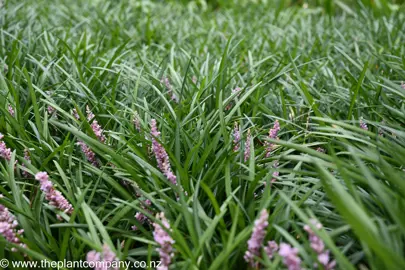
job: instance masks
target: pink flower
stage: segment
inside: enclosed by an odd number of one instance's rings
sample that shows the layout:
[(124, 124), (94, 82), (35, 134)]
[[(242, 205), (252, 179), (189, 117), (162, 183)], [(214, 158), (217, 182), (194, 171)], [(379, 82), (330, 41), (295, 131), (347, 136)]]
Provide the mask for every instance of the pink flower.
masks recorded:
[[(137, 212), (135, 215), (135, 217), (138, 221), (140, 224), (144, 224), (147, 220), (150, 224), (150, 221), (148, 217), (142, 213), (141, 212)], [(143, 209), (151, 214), (153, 213), (147, 208), (147, 207), (151, 205), (151, 201), (148, 199), (147, 199), (142, 206), (142, 210)], [(132, 230), (136, 230), (138, 229), (136, 225), (131, 226)]]
[(166, 270), (170, 266), (171, 260), (174, 255), (172, 246), (175, 242), (171, 237), (167, 231), (171, 231), (170, 225), (165, 217), (163, 212), (157, 215), (156, 218), (160, 220), (164, 228), (164, 230), (161, 225), (157, 223), (153, 223), (154, 229), (153, 235), (155, 240), (160, 247), (156, 249), (159, 253), (161, 264), (162, 265), (156, 269), (159, 270)]
[(163, 77), (161, 80), (161, 83), (165, 85), (167, 89), (169, 94), (171, 97), (171, 99), (177, 103), (179, 102), (178, 98), (172, 89), (172, 87), (168, 78), (167, 77)]
[(95, 116), (90, 109), (89, 106), (86, 106), (87, 118), (87, 119), (89, 122), (93, 119), (94, 119), (91, 124), (91, 127), (96, 136), (99, 140), (100, 142), (104, 143), (106, 139), (106, 138), (103, 133), (104, 131), (98, 123), (96, 119), (95, 120)]
[[(27, 162), (28, 160), (28, 163), (31, 163), (31, 161), (28, 149), (25, 149), (24, 152), (24, 158)], [(22, 175), (26, 178), (28, 178), (30, 175), (27, 171), (23, 170), (22, 173)], [(25, 164), (22, 164), (22, 167), (25, 168), (26, 168)]]
[[(277, 136), (280, 129), (280, 126), (278, 120), (276, 120), (273, 126), (274, 127), (269, 130), (269, 134), (268, 137), (272, 139), (277, 139)], [(271, 152), (274, 148), (275, 145), (272, 143), (266, 142), (265, 145), (267, 145), (266, 152), (266, 158), (270, 157)]]
[(325, 153), (327, 151), (323, 148), (319, 147), (316, 149), (316, 151), (321, 153)]
[(82, 141), (78, 141), (78, 143), (76, 144), (80, 145), (82, 151), (86, 157), (87, 159), (93, 166), (98, 167), (99, 165), (98, 161), (94, 152)]
[(8, 104), (8, 111), (13, 118), (15, 116), (15, 112), (12, 106), (10, 105), (12, 104)]
[(268, 245), (265, 247), (264, 248), (265, 251), (269, 258), (270, 259), (272, 259), (275, 253), (277, 252), (278, 248), (278, 244), (274, 241), (268, 241)]
[(54, 116), (56, 118), (57, 118), (56, 109), (53, 107), (49, 105), (48, 104), (47, 110), (49, 115)]
[(402, 80), (401, 85), (402, 89), (404, 89), (405, 91), (405, 84)]
[[(277, 181), (278, 180), (274, 177), (278, 177), (279, 175), (279, 171), (274, 171), (272, 175), (273, 177), (271, 181), (271, 183), (273, 183)], [(279, 164), (278, 160), (276, 160), (273, 165), (274, 168), (276, 168), (280, 165)]]
[(86, 260), (89, 263), (95, 263), (96, 265), (97, 266), (93, 269), (96, 270), (119, 270), (119, 260), (116, 256), (116, 255), (110, 248), (106, 243), (105, 245), (104, 243), (102, 252), (98, 252), (94, 250), (91, 251), (87, 253)]
[(234, 127), (233, 134), (233, 138), (234, 146), (233, 151), (236, 152), (238, 151), (240, 146), (239, 146), (241, 138), (241, 136), (238, 124), (239, 123), (235, 122)]
[[(54, 189), (52, 182), (50, 181), (47, 173), (45, 172), (39, 172), (35, 175), (35, 179), (39, 181), (40, 183), (40, 189), (44, 192), (46, 200), (48, 200), (50, 205), (51, 205), (63, 212), (69, 215), (71, 215), (73, 211), (74, 210), (72, 206), (60, 192)], [(62, 219), (58, 214), (57, 217), (59, 220), (63, 220)]]
[(298, 255), (298, 250), (297, 248), (293, 248), (288, 244), (284, 243), (280, 243), (279, 254), (282, 258), (283, 256), (283, 261), (284, 265), (289, 269), (287, 270), (301, 270), (301, 260)]
[[(325, 270), (333, 270), (336, 265), (336, 261), (329, 261), (329, 250), (325, 250), (325, 245), (322, 239), (315, 234), (309, 225), (304, 225), (304, 229), (308, 234), (311, 248), (316, 252), (318, 260), (322, 265)], [(317, 221), (318, 220), (312, 219), (310, 221), (318, 230), (322, 228), (322, 224)]]
[(133, 120), (133, 122), (135, 126), (136, 130), (138, 130), (138, 132), (141, 132), (140, 118), (138, 113), (136, 112), (135, 112)]
[(152, 147), (152, 149), (153, 153), (154, 152), (158, 165), (159, 168), (162, 172), (172, 184), (177, 185), (177, 180), (176, 176), (172, 171), (168, 155), (165, 149), (165, 148), (155, 139), (160, 137), (160, 133), (157, 128), (157, 124), (155, 119), (152, 119), (151, 122)]
[(363, 119), (360, 119), (360, 128), (364, 130), (368, 130), (368, 127), (366, 123)]
[(78, 120), (80, 119), (80, 117), (75, 107), (72, 111), (72, 114), (75, 119)]
[(251, 142), (251, 133), (249, 128), (248, 131), (248, 132), (245, 145), (244, 158), (244, 162), (247, 162), (250, 156)]
[[(19, 224), (14, 215), (9, 212), (8, 208), (1, 204), (0, 205), (0, 233), (7, 241), (11, 243), (16, 244), (24, 248), (28, 247), (20, 241), (20, 236), (21, 238), (24, 231), (25, 230), (19, 230), (15, 229), (17, 228)], [(10, 249), (14, 252), (18, 250), (14, 248)]]
[(11, 160), (11, 149), (6, 146), (5, 142), (1, 141), (4, 137), (4, 135), (0, 133), (0, 157), (1, 157), (6, 160), (9, 161)]
[(247, 261), (253, 268), (255, 265), (255, 257), (259, 256), (260, 254), (260, 250), (261, 246), (266, 234), (266, 229), (268, 225), (268, 221), (269, 215), (266, 209), (263, 209), (260, 213), (259, 219), (255, 220), (253, 230), (251, 237), (248, 241), (248, 248), (244, 256), (245, 261)]

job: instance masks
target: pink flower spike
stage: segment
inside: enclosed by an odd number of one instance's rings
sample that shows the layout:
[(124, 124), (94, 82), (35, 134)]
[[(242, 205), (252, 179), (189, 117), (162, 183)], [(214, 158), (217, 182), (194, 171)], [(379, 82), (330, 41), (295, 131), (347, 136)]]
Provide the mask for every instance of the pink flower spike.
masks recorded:
[(252, 267), (255, 267), (255, 257), (258, 257), (260, 254), (260, 250), (261, 246), (266, 234), (266, 229), (268, 225), (268, 221), (269, 215), (266, 209), (263, 209), (260, 213), (259, 219), (255, 220), (253, 230), (251, 237), (248, 241), (248, 248), (244, 256), (245, 261), (249, 263)]
[[(30, 155), (28, 149), (25, 149), (24, 152), (24, 158), (27, 162), (28, 160), (28, 163), (31, 163)], [(27, 171), (23, 170), (22, 173), (22, 175), (26, 178), (28, 178), (30, 175)], [(22, 167), (25, 168), (26, 168), (25, 164), (22, 164)]]
[(5, 142), (3, 141), (1, 141), (4, 137), (4, 135), (0, 133), (0, 153), (0, 157), (8, 161), (12, 160), (11, 159), (12, 152), (10, 148), (7, 148), (7, 146)]
[(12, 106), (10, 105), (12, 104), (8, 104), (8, 111), (13, 118), (15, 116), (15, 112)]
[[(273, 177), (271, 181), (271, 183), (273, 183), (277, 181), (278, 180), (274, 177), (278, 177), (279, 175), (279, 171), (274, 171), (272, 175)], [(279, 164), (278, 160), (276, 160), (273, 165), (274, 168), (278, 168)]]
[(405, 91), (405, 84), (402, 80), (401, 85), (402, 89), (404, 89)]
[(95, 264), (97, 266), (93, 269), (96, 270), (119, 270), (119, 260), (116, 255), (110, 248), (107, 244), (104, 244), (103, 247), (102, 252), (98, 252), (94, 250), (91, 251), (87, 253), (86, 260), (89, 263)]
[(151, 119), (151, 124), (152, 146), (152, 151), (154, 152), (157, 162), (158, 166), (161, 171), (172, 184), (177, 185), (177, 180), (176, 176), (172, 171), (169, 159), (169, 157), (164, 147), (158, 142), (156, 138), (160, 137), (160, 133), (157, 128), (157, 124), (155, 119)]
[(360, 119), (360, 128), (367, 131), (368, 129), (368, 127), (366, 123), (363, 119)]
[(269, 258), (270, 259), (272, 259), (275, 253), (277, 252), (278, 248), (278, 244), (274, 241), (268, 241), (268, 245), (265, 247), (264, 248), (265, 251)]
[[(333, 261), (329, 261), (330, 257), (329, 256), (329, 250), (325, 250), (325, 245), (323, 241), (320, 237), (315, 234), (309, 225), (305, 225), (304, 230), (308, 233), (309, 237), (310, 245), (317, 255), (318, 260), (321, 264), (325, 270), (333, 270), (337, 262)], [(321, 223), (320, 223), (315, 219), (311, 219), (310, 221), (315, 227), (315, 228), (319, 230), (323, 227)]]
[[(273, 126), (274, 127), (269, 130), (269, 134), (268, 137), (272, 139), (277, 139), (278, 133), (280, 129), (280, 126), (278, 120), (276, 120)], [(265, 145), (267, 145), (266, 152), (266, 158), (270, 157), (271, 152), (274, 148), (276, 146), (272, 143), (266, 142)]]
[(244, 162), (247, 162), (249, 160), (251, 147), (251, 133), (249, 128), (248, 131), (248, 132), (245, 145), (244, 158)]
[[(51, 205), (63, 212), (69, 215), (73, 214), (73, 207), (59, 191), (55, 190), (52, 183), (49, 179), (48, 174), (45, 172), (39, 172), (35, 175), (35, 179), (39, 181), (40, 183), (40, 188), (43, 192), (45, 195), (46, 200), (48, 200), (50, 205)], [(61, 216), (57, 215), (58, 219), (61, 220)]]
[(72, 114), (75, 119), (78, 120), (80, 119), (80, 117), (75, 107), (72, 111)]
[(56, 113), (56, 109), (53, 107), (49, 105), (48, 104), (47, 110), (49, 115), (54, 116), (52, 117), (58, 118)]
[(106, 140), (106, 138), (104, 134), (103, 133), (104, 131), (98, 123), (98, 122), (95, 118), (95, 116), (90, 109), (88, 105), (86, 107), (87, 116), (87, 120), (90, 122), (93, 118), (94, 119), (91, 124), (91, 127), (96, 136), (99, 140), (100, 142), (104, 143)]
[(279, 252), (278, 252), (281, 257), (283, 257), (283, 261), (284, 265), (289, 269), (287, 270), (301, 270), (301, 260), (298, 255), (298, 249), (296, 248), (292, 248), (289, 244), (283, 243), (280, 244)]
[(171, 99), (177, 103), (179, 102), (178, 98), (172, 89), (172, 87), (168, 78), (167, 77), (164, 77), (161, 79), (161, 83), (164, 84), (168, 91), (168, 93), (171, 97)]
[(82, 151), (86, 157), (87, 159), (93, 166), (98, 167), (99, 167), (99, 164), (96, 157), (95, 153), (82, 141), (78, 141), (78, 143), (76, 144), (80, 145)]
[(164, 230), (161, 225), (157, 223), (153, 223), (154, 229), (153, 236), (155, 241), (160, 247), (156, 249), (159, 253), (161, 264), (162, 265), (156, 269), (159, 270), (164, 270), (168, 268), (174, 255), (172, 245), (176, 242), (172, 238), (167, 231), (171, 231), (169, 223), (165, 217), (163, 212), (157, 215), (156, 218), (160, 220), (164, 228)]
[(238, 123), (236, 121), (234, 125), (233, 136), (233, 140), (234, 146), (233, 151), (236, 152), (238, 151), (240, 146), (239, 146), (241, 138), (241, 136)]
[[(8, 208), (1, 204), (0, 205), (0, 233), (6, 240), (7, 241), (11, 243), (16, 244), (24, 248), (28, 248), (25, 244), (21, 243), (20, 238), (21, 238), (24, 231), (25, 230), (17, 230), (18, 225), (19, 225), (17, 220), (14, 215), (10, 213)], [(16, 252), (17, 250), (18, 249), (12, 248), (11, 251)]]
[(134, 124), (137, 131), (140, 132), (141, 132), (141, 127), (139, 114), (136, 112), (135, 112), (133, 120), (133, 124)]

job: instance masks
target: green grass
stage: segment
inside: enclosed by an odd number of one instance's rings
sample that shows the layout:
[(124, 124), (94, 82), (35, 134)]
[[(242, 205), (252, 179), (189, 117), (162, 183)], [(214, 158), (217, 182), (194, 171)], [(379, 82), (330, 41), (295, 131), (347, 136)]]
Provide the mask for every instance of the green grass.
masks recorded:
[[(244, 269), (248, 267), (243, 258), (255, 219), (263, 207), (271, 213), (265, 239), (289, 243), (297, 247), (306, 269), (312, 269), (316, 259), (302, 227), (314, 216), (325, 226), (319, 233), (337, 263), (337, 269), (403, 269), (405, 262), (405, 170), (405, 90), (400, 85), (405, 79), (405, 8), (401, 1), (310, 1), (307, 9), (301, 1), (175, 1), (64, 1), (5, 1), (0, 11), (0, 132), (5, 135), (4, 142), (14, 151), (11, 162), (0, 159), (0, 202), (14, 214), (24, 232), (22, 240), (29, 249), (11, 252), (13, 246), (0, 236), (0, 256), (12, 260), (84, 260), (88, 251), (101, 249), (106, 242), (122, 261), (146, 261), (159, 259), (151, 225), (138, 223), (134, 215), (142, 210), (153, 221), (156, 213), (164, 212), (171, 225), (175, 252), (171, 269)], [(47, 203), (33, 175), (39, 171), (46, 171), (55, 185), (75, 208), (72, 216), (63, 215), (63, 222), (56, 218), (57, 211)], [(167, 151), (180, 188), (170, 184), (160, 171), (151, 152), (150, 121), (155, 118), (162, 135), (158, 139)], [(99, 124), (105, 129), (106, 144), (99, 142), (86, 119), (86, 104), (91, 108)], [(88, 162), (76, 143), (83, 140), (96, 154), (101, 165), (98, 169)], [(260, 262), (263, 269), (284, 269), (281, 257), (270, 260), (263, 255)], [(240, 152), (234, 152), (232, 135), (235, 121), (243, 132)], [(243, 162), (245, 140), (249, 127), (253, 137), (249, 162)], [(269, 140), (266, 135), (277, 119), (280, 123), (279, 140)], [(277, 181), (262, 192), (263, 183), (271, 179), (276, 159), (279, 163)], [(180, 103), (172, 101), (167, 89), (161, 82), (162, 77), (168, 78)], [(279, 145), (269, 158), (265, 157), (266, 140)], [(134, 114), (139, 113), (141, 132), (137, 131), (133, 122)], [(144, 210), (141, 203), (145, 199), (151, 200), (150, 213)], [(30, 149), (31, 165), (24, 161), (24, 149)], [(57, 109), (57, 119), (46, 112), (49, 105)], [(71, 116), (74, 107), (80, 112), (80, 121)], [(368, 131), (359, 128), (361, 118), (367, 123)], [(27, 178), (22, 175), (22, 163), (31, 175)], [(8, 114), (8, 103), (14, 108), (15, 116)], [(230, 93), (237, 87), (242, 88), (240, 95)], [(326, 153), (316, 152), (317, 147), (325, 148)], [(130, 230), (134, 224), (140, 229)], [(14, 170), (14, 159), (19, 161)]]

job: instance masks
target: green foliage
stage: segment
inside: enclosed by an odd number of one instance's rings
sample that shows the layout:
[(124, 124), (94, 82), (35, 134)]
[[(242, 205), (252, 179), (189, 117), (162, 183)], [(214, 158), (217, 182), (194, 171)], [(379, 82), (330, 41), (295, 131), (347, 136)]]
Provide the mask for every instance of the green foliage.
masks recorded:
[[(405, 18), (401, 1), (307, 1), (308, 7), (302, 8), (304, 1), (162, 1), (41, 0), (37, 1), (6, 1), (0, 11), (0, 130), (5, 136), (3, 140), (14, 152), (11, 162), (0, 160), (0, 203), (8, 207), (24, 230), (23, 241), (30, 249), (11, 252), (13, 246), (0, 237), (0, 257), (24, 261), (23, 252), (27, 254), (26, 260), (84, 260), (88, 251), (101, 249), (103, 243), (107, 243), (123, 261), (158, 260), (152, 225), (139, 223), (133, 215), (140, 211), (154, 222), (156, 213), (164, 212), (171, 225), (175, 251), (172, 269), (247, 269), (243, 257), (257, 212), (266, 207), (270, 214), (266, 240), (284, 241), (298, 247), (304, 264), (310, 269), (317, 260), (302, 227), (314, 216), (325, 226), (319, 233), (341, 269), (403, 269), (405, 244), (405, 218), (402, 212), (405, 206), (405, 90), (400, 86), (405, 77)], [(61, 222), (56, 217), (57, 211), (47, 203), (33, 174), (46, 170), (56, 186), (76, 209), (70, 217), (63, 213)], [(171, 185), (160, 171), (151, 152), (150, 119), (156, 119), (162, 135), (158, 139), (168, 153), (173, 170), (181, 187)], [(86, 104), (90, 107), (100, 125), (105, 129), (106, 143), (99, 142), (90, 126), (94, 120), (86, 119)], [(96, 154), (101, 166), (97, 168), (88, 162), (77, 144), (79, 140), (85, 142)], [(284, 269), (282, 259), (278, 256), (273, 260), (261, 258), (264, 269)], [(232, 135), (235, 121), (243, 134), (239, 152), (235, 152)], [(277, 119), (281, 125), (279, 140), (268, 139), (267, 133)], [(248, 163), (243, 160), (248, 128), (253, 136)], [(167, 88), (160, 80), (167, 76), (179, 103), (173, 102)], [(277, 145), (269, 158), (265, 157), (266, 141)], [(138, 113), (141, 131), (134, 126), (133, 117)], [(24, 148), (30, 150), (31, 164), (24, 159)], [(150, 212), (145, 210), (141, 202), (151, 200)], [(279, 172), (276, 182), (267, 186), (275, 171)], [(361, 118), (367, 123), (368, 131), (359, 128)], [(57, 117), (47, 112), (48, 105), (56, 109)], [(72, 117), (72, 109), (77, 109), (80, 119)], [(14, 118), (8, 111), (9, 103), (15, 110)], [(315, 150), (319, 147), (325, 148), (325, 154)], [(30, 177), (24, 177), (22, 171), (29, 171)], [(232, 93), (239, 86), (240, 92)]]

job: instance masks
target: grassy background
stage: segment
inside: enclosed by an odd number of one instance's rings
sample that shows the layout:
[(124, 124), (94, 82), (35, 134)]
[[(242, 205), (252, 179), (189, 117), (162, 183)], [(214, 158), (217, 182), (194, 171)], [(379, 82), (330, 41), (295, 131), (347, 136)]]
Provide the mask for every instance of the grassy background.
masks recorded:
[[(29, 247), (27, 260), (81, 260), (90, 249), (100, 249), (104, 241), (124, 260), (157, 260), (151, 226), (137, 224), (134, 214), (142, 209), (140, 202), (146, 198), (151, 200), (153, 213), (164, 211), (172, 226), (176, 252), (172, 269), (246, 269), (243, 257), (253, 222), (261, 208), (270, 210), (270, 223), (266, 239), (288, 242), (297, 247), (308, 269), (317, 260), (310, 248), (302, 227), (310, 217), (317, 217), (324, 225), (321, 235), (341, 269), (403, 269), (404, 264), (405, 150), (405, 90), (399, 85), (405, 78), (405, 13), (400, 1), (313, 1), (304, 9), (300, 1), (188, 1), (87, 1), (33, 1), (6, 1), (0, 11), (0, 132), (5, 134), (5, 143), (14, 150), (12, 163), (0, 162), (0, 191), (5, 197), (0, 201), (14, 213), (25, 232), (23, 240)], [(43, 198), (33, 177), (25, 178), (20, 174), (25, 148), (30, 150), (32, 163), (26, 165), (31, 173), (47, 171), (53, 181), (75, 208), (74, 214), (60, 222)], [(189, 196), (171, 186), (157, 168), (155, 159), (148, 149), (150, 143), (149, 124), (150, 118), (156, 118), (162, 135), (160, 139), (168, 153), (179, 182)], [(76, 120), (70, 115), (73, 107), (84, 113), (86, 104), (90, 106), (106, 132), (107, 144), (98, 143), (86, 120)], [(269, 159), (264, 158), (266, 135), (276, 119), (281, 123), (278, 146)], [(103, 165), (98, 169), (88, 163), (76, 144), (79, 139), (86, 142), (97, 154)], [(234, 122), (238, 122), (243, 130), (242, 150), (234, 154), (231, 136)], [(0, 257), (22, 261), (23, 255), (9, 251), (12, 246), (0, 239)], [(249, 163), (243, 163), (243, 151), (248, 127), (253, 136)], [(163, 76), (168, 77), (180, 102), (174, 104), (160, 80)], [(279, 176), (276, 183), (262, 191), (264, 182), (272, 178), (274, 160), (279, 160)], [(265, 268), (282, 269), (281, 259), (262, 261)], [(132, 122), (135, 111), (140, 115), (142, 131), (138, 133)], [(49, 104), (57, 109), (58, 119), (52, 118), (46, 109)], [(359, 128), (360, 118), (367, 122), (368, 132)], [(243, 88), (240, 96), (230, 94), (235, 87)], [(16, 112), (14, 118), (6, 111), (10, 103)], [(325, 154), (314, 151), (319, 146), (327, 150)], [(19, 161), (18, 170), (13, 170), (14, 159)], [(131, 231), (131, 225), (139, 225), (139, 230)], [(232, 110), (224, 110), (231, 102)]]

